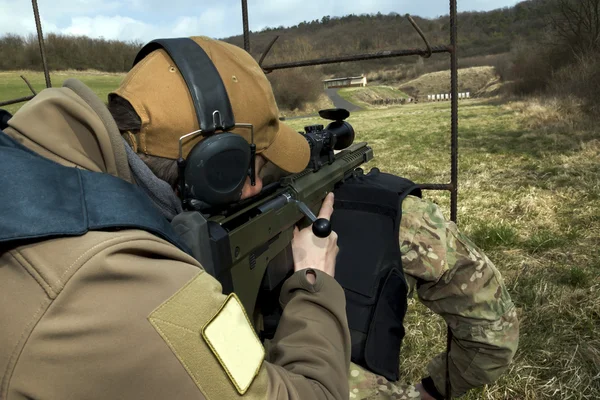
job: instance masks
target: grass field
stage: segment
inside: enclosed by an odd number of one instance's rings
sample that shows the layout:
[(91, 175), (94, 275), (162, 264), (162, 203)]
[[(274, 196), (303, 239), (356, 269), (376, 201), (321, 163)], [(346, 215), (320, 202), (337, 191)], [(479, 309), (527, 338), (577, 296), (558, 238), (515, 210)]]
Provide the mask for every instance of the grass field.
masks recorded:
[[(512, 297), (517, 306), (521, 324), (520, 346), (510, 369), (497, 383), (469, 394), (465, 399), (600, 399), (600, 189), (600, 133), (576, 126), (554, 104), (522, 103), (499, 104), (495, 101), (469, 100), (459, 104), (459, 184), (458, 225), (479, 245), (502, 272)], [(358, 141), (366, 141), (374, 148), (375, 158), (366, 169), (375, 165), (385, 171), (405, 176), (421, 183), (445, 183), (449, 181), (449, 147), (450, 113), (448, 102), (393, 107), (388, 109), (355, 112), (348, 120), (356, 129)], [(445, 350), (445, 326), (442, 320), (416, 301), (411, 301), (402, 365), (405, 382), (416, 382), (425, 372), (425, 365), (434, 354)], [(440, 204), (449, 218), (449, 197), (447, 192), (429, 192), (425, 194)], [(295, 120), (288, 122), (300, 130), (309, 120)]]
[[(117, 87), (125, 74), (114, 74), (99, 72), (91, 72), (65, 71), (52, 73), (50, 75), (51, 82), (53, 87), (60, 87), (65, 80), (72, 77), (80, 80), (94, 90), (103, 101), (107, 101), (107, 96), (109, 92)], [(21, 74), (28, 80), (37, 92), (45, 88), (45, 80), (43, 72), (21, 71), (14, 71), (4, 72), (0, 71), (0, 102), (12, 99), (31, 95), (31, 92), (25, 83), (20, 77)], [(20, 103), (4, 107), (8, 111), (13, 113), (24, 104)]]
[[(510, 370), (495, 384), (468, 394), (465, 399), (600, 399), (600, 183), (600, 135), (594, 127), (577, 124), (575, 112), (561, 109), (556, 103), (520, 102), (504, 103), (492, 100), (467, 100), (460, 103), (459, 122), (459, 186), (458, 225), (482, 248), (501, 271), (518, 310), (521, 326), (520, 346)], [(449, 103), (421, 104), (355, 112), (348, 120), (355, 128), (358, 141), (366, 141), (374, 148), (375, 158), (366, 168), (377, 166), (384, 171), (402, 175), (421, 183), (445, 183), (449, 181), (449, 146), (450, 116)], [(403, 381), (415, 383), (424, 375), (427, 362), (435, 354), (445, 350), (445, 326), (442, 320), (416, 301), (411, 300), (402, 360)], [(16, 74), (0, 74), (0, 100), (27, 94), (27, 89)], [(105, 99), (107, 92), (117, 85), (121, 77), (116, 75), (81, 75), (80, 79), (87, 83)], [(449, 216), (449, 195), (444, 192), (426, 192), (426, 196), (438, 202)], [(319, 120), (312, 118), (287, 121), (298, 130)], [(37, 88), (43, 88), (43, 75), (27, 74)], [(53, 81), (55, 85), (68, 76), (54, 74)]]
[[(427, 95), (434, 94), (450, 93), (450, 70), (422, 74), (417, 78), (399, 85), (399, 89), (414, 96), (427, 99)], [(473, 97), (483, 91), (489, 85), (497, 81), (496, 73), (494, 67), (486, 66), (478, 67), (462, 68), (458, 70), (459, 92), (470, 92)]]

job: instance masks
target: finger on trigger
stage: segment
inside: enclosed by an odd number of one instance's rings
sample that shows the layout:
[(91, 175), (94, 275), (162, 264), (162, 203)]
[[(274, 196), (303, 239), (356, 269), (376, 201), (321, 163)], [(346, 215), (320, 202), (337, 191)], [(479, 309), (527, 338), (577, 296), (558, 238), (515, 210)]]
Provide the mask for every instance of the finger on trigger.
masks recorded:
[(322, 204), (319, 214), (318, 218), (321, 218), (330, 219), (331, 216), (333, 212), (334, 198), (333, 192), (330, 192), (325, 198)]

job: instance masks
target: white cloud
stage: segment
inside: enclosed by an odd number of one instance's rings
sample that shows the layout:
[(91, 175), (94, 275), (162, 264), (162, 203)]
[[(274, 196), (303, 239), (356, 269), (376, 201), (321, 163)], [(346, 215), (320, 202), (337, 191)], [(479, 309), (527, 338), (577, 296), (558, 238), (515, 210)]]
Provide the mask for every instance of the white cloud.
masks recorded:
[(158, 28), (129, 17), (118, 16), (75, 17), (71, 19), (71, 25), (66, 28), (62, 29), (60, 33), (74, 35), (83, 35), (91, 37), (101, 37), (107, 39), (125, 39), (130, 40), (141, 39), (146, 36), (158, 33)]
[(226, 37), (231, 35), (231, 24), (227, 21), (231, 18), (225, 8), (219, 8), (213, 7), (205, 10), (198, 16), (179, 17), (171, 30), (171, 36), (197, 36), (199, 35), (220, 38)]

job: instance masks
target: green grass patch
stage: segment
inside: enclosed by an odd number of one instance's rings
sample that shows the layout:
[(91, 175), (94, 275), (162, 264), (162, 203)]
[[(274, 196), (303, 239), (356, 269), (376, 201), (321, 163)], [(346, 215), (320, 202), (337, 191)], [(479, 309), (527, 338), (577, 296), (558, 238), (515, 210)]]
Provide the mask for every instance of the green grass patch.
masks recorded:
[(487, 249), (504, 246), (515, 246), (518, 242), (518, 233), (516, 229), (507, 223), (499, 222), (494, 223), (483, 223), (479, 225), (471, 232), (469, 236), (474, 243), (479, 247)]
[(523, 247), (527, 249), (532, 253), (537, 253), (549, 250), (555, 248), (560, 248), (571, 241), (577, 233), (571, 232), (566, 234), (559, 232), (555, 232), (550, 230), (542, 229), (531, 234), (531, 236), (523, 243)]
[[(107, 100), (107, 96), (109, 92), (117, 88), (125, 74), (117, 74), (89, 71), (59, 71), (50, 73), (52, 87), (61, 87), (64, 81), (69, 78), (75, 78), (80, 80), (93, 90), (105, 103)], [(45, 88), (45, 80), (43, 72), (21, 71), (10, 71), (8, 72), (0, 72), (0, 101), (4, 101), (16, 98), (28, 96), (32, 94), (27, 86), (20, 76), (23, 75), (31, 84), (35, 90), (39, 92)], [(20, 103), (2, 107), (14, 114), (24, 103)]]
[(565, 271), (563, 276), (560, 282), (561, 283), (575, 287), (585, 287), (587, 282), (590, 277), (588, 273), (584, 269), (577, 267), (572, 267)]

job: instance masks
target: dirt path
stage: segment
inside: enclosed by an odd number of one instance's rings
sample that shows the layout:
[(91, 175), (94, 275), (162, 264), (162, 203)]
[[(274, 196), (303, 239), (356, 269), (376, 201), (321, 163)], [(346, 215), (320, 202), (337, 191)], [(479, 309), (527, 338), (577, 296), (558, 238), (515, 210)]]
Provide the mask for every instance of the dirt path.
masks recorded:
[(338, 94), (338, 89), (326, 89), (326, 93), (333, 103), (335, 108), (343, 108), (351, 112), (361, 110), (360, 107), (344, 99)]

